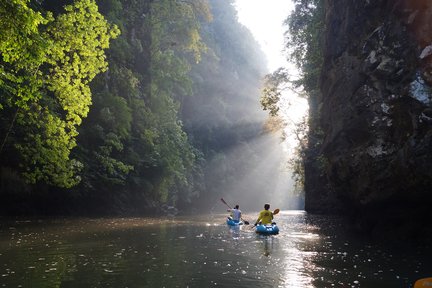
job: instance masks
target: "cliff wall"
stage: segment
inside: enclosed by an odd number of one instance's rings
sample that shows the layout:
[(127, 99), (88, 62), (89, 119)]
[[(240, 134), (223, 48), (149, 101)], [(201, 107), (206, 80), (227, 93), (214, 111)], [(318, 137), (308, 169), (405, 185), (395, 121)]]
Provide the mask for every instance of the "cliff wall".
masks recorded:
[(323, 136), (317, 149), (306, 163), (306, 210), (310, 212), (341, 212), (353, 215), (358, 226), (373, 231), (388, 229), (404, 230), (409, 233), (421, 230), (429, 221), (432, 185), (432, 93), (432, 1), (356, 0), (326, 0), (325, 5), (326, 32), (323, 36), (324, 50), (324, 63), (321, 81), (321, 94), (314, 99), (318, 104), (311, 112), (318, 116), (313, 130), (320, 130)]

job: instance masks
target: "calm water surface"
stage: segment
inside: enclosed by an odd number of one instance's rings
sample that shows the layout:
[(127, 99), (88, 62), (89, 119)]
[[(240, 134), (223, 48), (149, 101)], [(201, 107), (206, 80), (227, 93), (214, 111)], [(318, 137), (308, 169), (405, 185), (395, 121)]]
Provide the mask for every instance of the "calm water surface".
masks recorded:
[[(280, 212), (276, 219), (282, 233), (276, 236), (257, 236), (247, 224), (239, 229), (231, 229), (224, 224), (225, 215), (208, 215), (194, 218), (186, 217), (153, 219), (147, 218), (83, 219), (1, 221), (0, 226), (0, 287), (200, 287), (396, 287), (411, 287), (417, 279), (432, 276), (431, 248), (427, 245), (419, 246), (400, 243), (373, 243), (346, 233), (345, 224), (337, 218), (307, 214), (301, 211)], [(250, 215), (247, 219), (252, 222), (255, 215)]]

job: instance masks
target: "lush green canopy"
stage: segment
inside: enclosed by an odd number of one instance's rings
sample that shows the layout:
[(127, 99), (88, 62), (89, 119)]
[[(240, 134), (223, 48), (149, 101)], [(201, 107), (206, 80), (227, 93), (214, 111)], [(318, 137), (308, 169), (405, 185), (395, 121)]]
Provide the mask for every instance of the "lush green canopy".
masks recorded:
[[(3, 140), (2, 153), (6, 142), (12, 143), (15, 148), (23, 174), (28, 181), (33, 183), (40, 180), (62, 187), (71, 187), (80, 181), (74, 174), (82, 165), (70, 158), (70, 152), (76, 145), (77, 128), (88, 113), (91, 102), (90, 82), (99, 73), (106, 70), (107, 64), (105, 60), (104, 49), (108, 48), (109, 40), (119, 35), (116, 26), (110, 26), (99, 12), (95, 1), (85, 0), (76, 1), (73, 5), (65, 6), (63, 13), (54, 17), (49, 11), (43, 14), (31, 8), (27, 0), (3, 1), (0, 7), (0, 29), (2, 33), (0, 41), (0, 88), (3, 95), (1, 105), (3, 112), (13, 117), (6, 120), (11, 124)], [(14, 136), (8, 132), (15, 130)]]
[(100, 207), (122, 211), (154, 206), (158, 201), (175, 205), (187, 204), (200, 195), (204, 198), (213, 193), (218, 181), (226, 181), (237, 167), (228, 168), (216, 178), (207, 167), (216, 161), (227, 168), (233, 163), (225, 156), (230, 147), (243, 144), (260, 133), (262, 119), (256, 118), (260, 80), (265, 71), (264, 58), (250, 32), (238, 22), (232, 1), (128, 0), (75, 0), (64, 6), (56, 1), (11, 0), (0, 3), (0, 29), (7, 32), (0, 34), (0, 121), (1, 149), (0, 181), (10, 187), (22, 180), (39, 186), (21, 186), (6, 191), (24, 197), (19, 189), (30, 189), (36, 199), (42, 193), (62, 195), (71, 202), (82, 199), (89, 208)]

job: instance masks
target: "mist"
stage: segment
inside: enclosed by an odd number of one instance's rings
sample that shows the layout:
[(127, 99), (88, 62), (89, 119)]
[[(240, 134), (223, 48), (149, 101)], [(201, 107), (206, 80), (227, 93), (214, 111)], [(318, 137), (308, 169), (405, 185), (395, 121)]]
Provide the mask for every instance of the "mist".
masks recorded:
[[(261, 134), (246, 144), (238, 146), (232, 149), (226, 155), (231, 159), (234, 172), (231, 176), (232, 181), (225, 183), (218, 189), (225, 200), (239, 204), (244, 211), (254, 211), (261, 210), (265, 203), (270, 203), (272, 208), (289, 209), (302, 209), (293, 194), (294, 188), (294, 184), (292, 178), (292, 172), (287, 166), (287, 158), (283, 149), (281, 141), (278, 135), (266, 134)], [(216, 166), (209, 169), (216, 170), (220, 168)]]
[[(200, 207), (217, 211), (225, 210), (220, 200), (221, 196), (231, 205), (239, 204), (243, 211), (260, 211), (265, 203), (270, 203), (273, 208), (288, 209), (303, 209), (301, 196), (295, 196), (291, 170), (287, 166), (289, 156), (285, 150), (281, 135), (264, 132), (263, 128), (269, 116), (260, 105), (260, 97), (264, 76), (268, 73), (266, 57), (260, 46), (247, 28), (238, 22), (236, 10), (233, 6), (222, 1), (211, 1), (214, 20), (205, 29), (211, 36), (207, 42), (212, 52), (204, 55), (201, 62), (192, 68), (194, 82), (194, 95), (185, 99), (182, 108), (182, 116), (186, 130), (194, 146), (199, 148), (204, 154), (203, 168), (204, 174), (204, 187), (197, 202)], [(209, 41), (218, 38), (217, 42)]]

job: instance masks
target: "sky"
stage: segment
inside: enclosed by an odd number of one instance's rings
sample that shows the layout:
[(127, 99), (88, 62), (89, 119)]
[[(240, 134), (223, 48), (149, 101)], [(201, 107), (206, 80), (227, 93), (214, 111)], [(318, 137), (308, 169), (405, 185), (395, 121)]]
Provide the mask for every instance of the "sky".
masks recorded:
[[(293, 65), (287, 62), (287, 58), (283, 51), (284, 49), (284, 34), (287, 29), (283, 24), (284, 20), (288, 17), (294, 6), (291, 0), (235, 0), (235, 6), (238, 13), (239, 21), (249, 29), (261, 47), (266, 56), (268, 64), (268, 68), (270, 73), (281, 67), (292, 67), (289, 69), (295, 69)], [(283, 100), (282, 116), (289, 123), (295, 123), (300, 121), (303, 116), (307, 113), (308, 108), (306, 99), (300, 98), (288, 91), (283, 93)], [(288, 149), (294, 148), (296, 142), (295, 137), (289, 139), (289, 136), (287, 140)], [(293, 126), (288, 126), (286, 132), (289, 135)], [(298, 74), (294, 72), (291, 74)]]
[(269, 70), (273, 71), (282, 66), (287, 65), (286, 57), (284, 56), (282, 51), (284, 47), (284, 33), (286, 29), (283, 25), (283, 22), (287, 17), (293, 8), (293, 3), (289, 0), (236, 0), (235, 3), (238, 13), (239, 21), (249, 29), (261, 46), (262, 49), (267, 57)]

